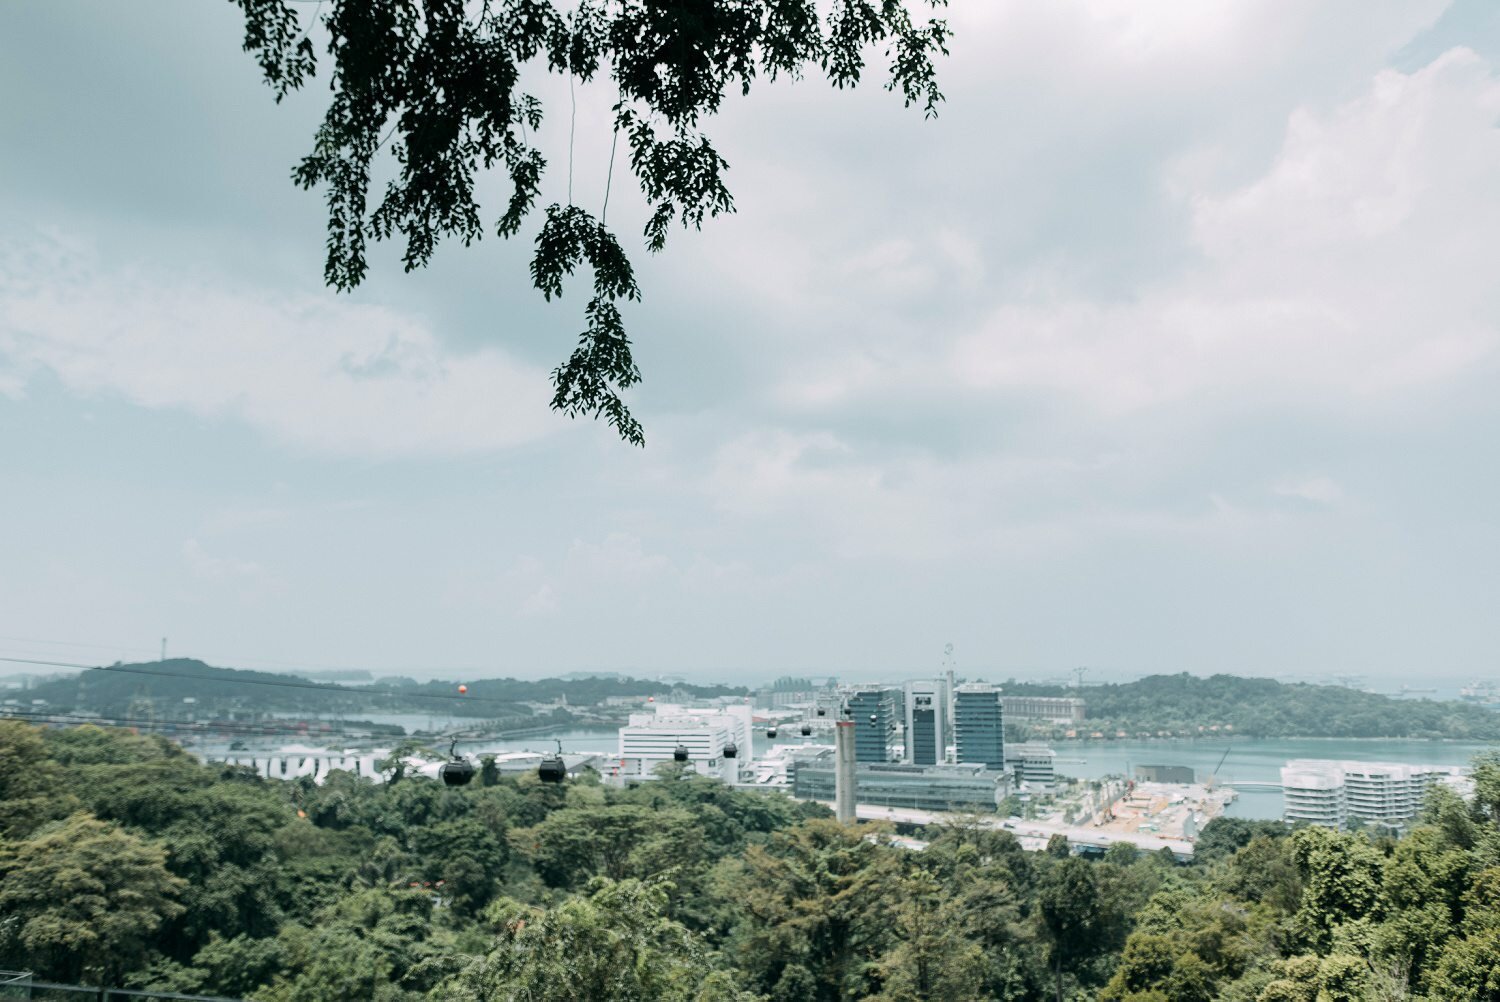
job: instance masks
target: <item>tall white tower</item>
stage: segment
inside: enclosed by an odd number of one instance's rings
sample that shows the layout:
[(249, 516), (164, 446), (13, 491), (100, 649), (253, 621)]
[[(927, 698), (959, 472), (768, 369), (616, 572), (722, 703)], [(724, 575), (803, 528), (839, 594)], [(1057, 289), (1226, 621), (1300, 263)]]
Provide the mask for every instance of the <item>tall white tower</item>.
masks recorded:
[(946, 760), (946, 748), (951, 736), (949, 687), (943, 679), (915, 680), (907, 683), (905, 695), (905, 761), (919, 765), (936, 765)]

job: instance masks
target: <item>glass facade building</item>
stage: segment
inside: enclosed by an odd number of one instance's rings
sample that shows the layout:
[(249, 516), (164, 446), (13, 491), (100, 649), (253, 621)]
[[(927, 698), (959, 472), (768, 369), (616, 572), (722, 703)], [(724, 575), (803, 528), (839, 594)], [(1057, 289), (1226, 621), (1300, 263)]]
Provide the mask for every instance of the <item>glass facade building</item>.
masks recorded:
[(982, 765), (991, 770), (1005, 770), (1004, 717), (1002, 696), (996, 687), (983, 684), (958, 685), (954, 693), (954, 729), (957, 761), (962, 764)]
[(891, 761), (892, 741), (899, 719), (900, 690), (887, 686), (871, 686), (851, 690), (846, 703), (855, 726), (856, 761), (862, 763), (886, 763)]
[[(858, 803), (929, 811), (962, 812), (993, 812), (1009, 792), (1009, 778), (1005, 773), (976, 766), (956, 765), (921, 766), (899, 763), (857, 765), (856, 770), (856, 799)], [(789, 769), (789, 778), (794, 798), (832, 802), (835, 794), (834, 763), (832, 753), (824, 753), (795, 760)]]

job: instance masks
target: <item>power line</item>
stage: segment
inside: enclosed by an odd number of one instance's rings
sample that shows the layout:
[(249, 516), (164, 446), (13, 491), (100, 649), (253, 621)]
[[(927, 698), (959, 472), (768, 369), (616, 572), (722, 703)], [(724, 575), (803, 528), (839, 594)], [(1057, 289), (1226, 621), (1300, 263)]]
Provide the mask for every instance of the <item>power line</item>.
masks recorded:
[[(331, 692), (357, 696), (387, 696), (401, 698), (437, 699), (469, 703), (484, 703), (515, 707), (515, 701), (456, 694), (429, 693), (349, 687), (330, 683), (318, 683), (288, 680), (273, 680), (187, 674), (120, 665), (98, 666), (47, 660), (0, 656), (0, 662), (76, 669), (82, 671), (114, 672), (181, 679), (192, 681), (207, 681)], [(221, 671), (233, 671), (233, 669), (217, 669)]]

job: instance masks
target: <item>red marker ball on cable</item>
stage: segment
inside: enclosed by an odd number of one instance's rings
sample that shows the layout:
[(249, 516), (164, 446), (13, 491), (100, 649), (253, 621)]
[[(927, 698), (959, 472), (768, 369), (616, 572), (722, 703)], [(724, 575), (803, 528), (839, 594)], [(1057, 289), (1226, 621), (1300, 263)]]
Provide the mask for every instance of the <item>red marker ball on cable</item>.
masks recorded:
[(458, 686), (458, 691), (460, 695), (466, 694), (468, 690), (467, 685), (462, 684)]

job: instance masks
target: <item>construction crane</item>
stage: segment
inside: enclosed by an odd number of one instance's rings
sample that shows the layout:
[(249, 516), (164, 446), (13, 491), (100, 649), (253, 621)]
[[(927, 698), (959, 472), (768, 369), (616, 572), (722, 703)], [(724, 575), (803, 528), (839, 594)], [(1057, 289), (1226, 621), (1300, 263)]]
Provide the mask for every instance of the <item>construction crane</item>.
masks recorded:
[(1211, 789), (1216, 785), (1218, 774), (1226, 760), (1233, 745), (1229, 745), (1225, 750), (1212, 773), (1210, 773), (1205, 782), (1205, 787)]

